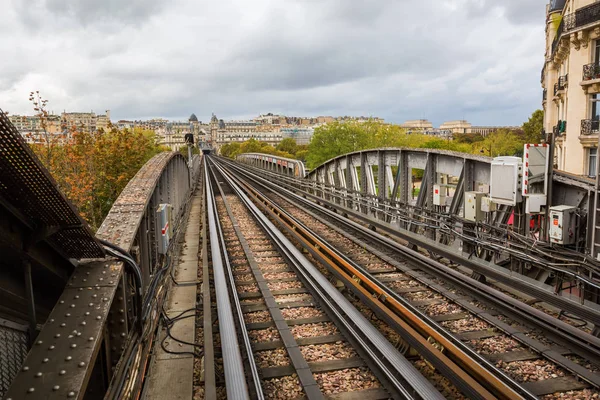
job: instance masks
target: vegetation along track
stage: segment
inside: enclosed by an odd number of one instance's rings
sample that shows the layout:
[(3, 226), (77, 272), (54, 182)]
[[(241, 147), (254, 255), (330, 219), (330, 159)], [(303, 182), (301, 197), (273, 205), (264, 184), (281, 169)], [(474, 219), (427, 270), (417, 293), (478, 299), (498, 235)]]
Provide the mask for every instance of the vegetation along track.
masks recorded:
[[(223, 359), (228, 398), (342, 398), (351, 391), (365, 399), (401, 398), (430, 399), (443, 398), (439, 392), (388, 342), (358, 310), (348, 302), (256, 208), (235, 184), (212, 167), (212, 194), (224, 245), (224, 275), (231, 277), (229, 284), (231, 304), (219, 303), (217, 265), (213, 256), (221, 348)], [(226, 360), (225, 331), (231, 329), (222, 315), (222, 307), (238, 312), (235, 337), (239, 337), (240, 354), (249, 354), (244, 362), (246, 394), (228, 390), (234, 379), (228, 380), (227, 369), (235, 366), (235, 359)], [(211, 240), (212, 247), (219, 240)]]
[[(462, 286), (454, 285), (457, 280), (436, 272), (431, 266), (424, 269), (422, 255), (408, 251), (412, 258), (408, 257), (399, 244), (368, 230), (356, 223), (351, 223), (334, 213), (287, 192), (285, 199), (278, 194), (270, 193), (270, 197), (314, 231), (319, 232), (325, 240), (336, 244), (349, 260), (361, 266), (369, 276), (414, 305), (458, 341), (462, 341), (536, 395), (546, 398), (589, 398), (598, 396), (598, 377), (595, 366), (589, 360), (596, 360), (594, 344), (598, 339), (557, 320), (550, 321), (555, 328), (563, 329), (565, 333), (556, 344), (545, 337), (548, 327), (538, 321), (547, 321), (548, 316), (540, 317), (541, 312), (477, 282), (477, 287), (468, 286), (475, 281), (461, 274)], [(488, 295), (495, 291), (495, 306), (499, 300), (505, 301), (502, 307), (491, 307), (490, 296), (472, 296), (483, 293)], [(556, 329), (551, 329), (553, 336), (557, 338)], [(261, 182), (259, 177), (254, 176), (255, 181)], [(514, 321), (515, 314), (520, 323)], [(481, 302), (473, 297), (486, 300)]]

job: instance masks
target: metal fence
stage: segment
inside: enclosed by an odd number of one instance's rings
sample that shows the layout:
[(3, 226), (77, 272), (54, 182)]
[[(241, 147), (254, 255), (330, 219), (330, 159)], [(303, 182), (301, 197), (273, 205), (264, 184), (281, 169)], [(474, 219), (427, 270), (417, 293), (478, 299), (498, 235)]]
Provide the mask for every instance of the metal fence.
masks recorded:
[(13, 379), (20, 369), (24, 361), (28, 351), (28, 336), (26, 328), (19, 329), (18, 327), (7, 321), (0, 319), (0, 398), (4, 397)]

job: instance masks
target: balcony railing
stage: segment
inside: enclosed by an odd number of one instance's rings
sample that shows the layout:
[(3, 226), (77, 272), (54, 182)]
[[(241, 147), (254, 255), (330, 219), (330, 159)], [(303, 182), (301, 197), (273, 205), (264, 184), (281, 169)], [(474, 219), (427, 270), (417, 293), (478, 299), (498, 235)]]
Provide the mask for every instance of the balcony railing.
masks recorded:
[(592, 64), (587, 64), (583, 66), (583, 81), (595, 79), (600, 79), (600, 65), (597, 63), (590, 63)]
[(557, 95), (559, 91), (561, 91), (565, 89), (568, 81), (568, 75), (564, 75), (566, 76), (561, 76), (558, 81), (554, 86), (554, 93), (555, 97)]
[(554, 55), (562, 34), (574, 29), (582, 27), (592, 23), (600, 21), (600, 2), (595, 2), (595, 3), (579, 9), (574, 12), (563, 17), (558, 28), (556, 36), (552, 44), (552, 55)]
[(585, 119), (581, 121), (581, 135), (584, 135), (597, 134), (600, 128), (600, 120), (592, 119)]

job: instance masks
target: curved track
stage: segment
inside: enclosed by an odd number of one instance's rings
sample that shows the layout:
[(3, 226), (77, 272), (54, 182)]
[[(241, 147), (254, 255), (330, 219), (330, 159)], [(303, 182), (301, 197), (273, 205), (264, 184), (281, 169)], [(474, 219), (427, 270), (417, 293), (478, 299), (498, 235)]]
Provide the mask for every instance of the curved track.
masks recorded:
[[(251, 177), (255, 184), (259, 183), (273, 191), (269, 196), (309, 227), (322, 233), (335, 244), (349, 242), (341, 246), (346, 255), (346, 262), (364, 265), (385, 265), (388, 270), (375, 268), (371, 274), (365, 267), (359, 280), (365, 283), (365, 276), (381, 290), (378, 294), (384, 293), (391, 297), (404, 297), (409, 299), (436, 300), (421, 308), (431, 311), (425, 320), (436, 319), (440, 324), (434, 323), (439, 331), (448, 333), (448, 340), (457, 343), (470, 337), (469, 344), (483, 355), (473, 357), (489, 367), (488, 358), (506, 373), (519, 380), (524, 380), (519, 366), (532, 366), (536, 369), (548, 370), (550, 379), (538, 385), (529, 385), (537, 395), (574, 390), (587, 394), (593, 393), (599, 382), (596, 372), (580, 365), (581, 361), (569, 356), (572, 353), (585, 354), (586, 350), (590, 350), (586, 359), (594, 360), (597, 338), (553, 318), (483, 284), (466, 277), (459, 272), (436, 262), (362, 226), (279, 187), (244, 168), (236, 171)], [(516, 314), (541, 331), (561, 334), (562, 343), (569, 351), (539, 340), (543, 337), (531, 335), (498, 313), (499, 310), (512, 316)], [(486, 353), (485, 343), (493, 345), (497, 343), (508, 343), (508, 349), (517, 352), (502, 356)], [(464, 297), (465, 293), (492, 303), (499, 309), (488, 312), (482, 303), (474, 304)], [(357, 250), (357, 244), (359, 249), (368, 250), (369, 257)], [(458, 332), (451, 333), (453, 327), (458, 327)], [(235, 170), (235, 165), (230, 164), (230, 169)], [(401, 275), (389, 275), (400, 271)], [(277, 213), (286, 213), (281, 208)], [(447, 288), (450, 282), (454, 289)], [(486, 336), (485, 329), (491, 333)], [(540, 378), (532, 375), (533, 380)], [(292, 214), (287, 217), (293, 220)]]

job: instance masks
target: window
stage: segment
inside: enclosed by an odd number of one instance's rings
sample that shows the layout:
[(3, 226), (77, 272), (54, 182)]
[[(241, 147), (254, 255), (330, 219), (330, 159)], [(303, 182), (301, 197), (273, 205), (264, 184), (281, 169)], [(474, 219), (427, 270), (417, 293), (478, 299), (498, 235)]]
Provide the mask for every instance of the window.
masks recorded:
[(589, 148), (588, 153), (588, 176), (591, 177), (595, 177), (596, 175), (597, 163), (597, 157), (598, 149), (596, 148)]

